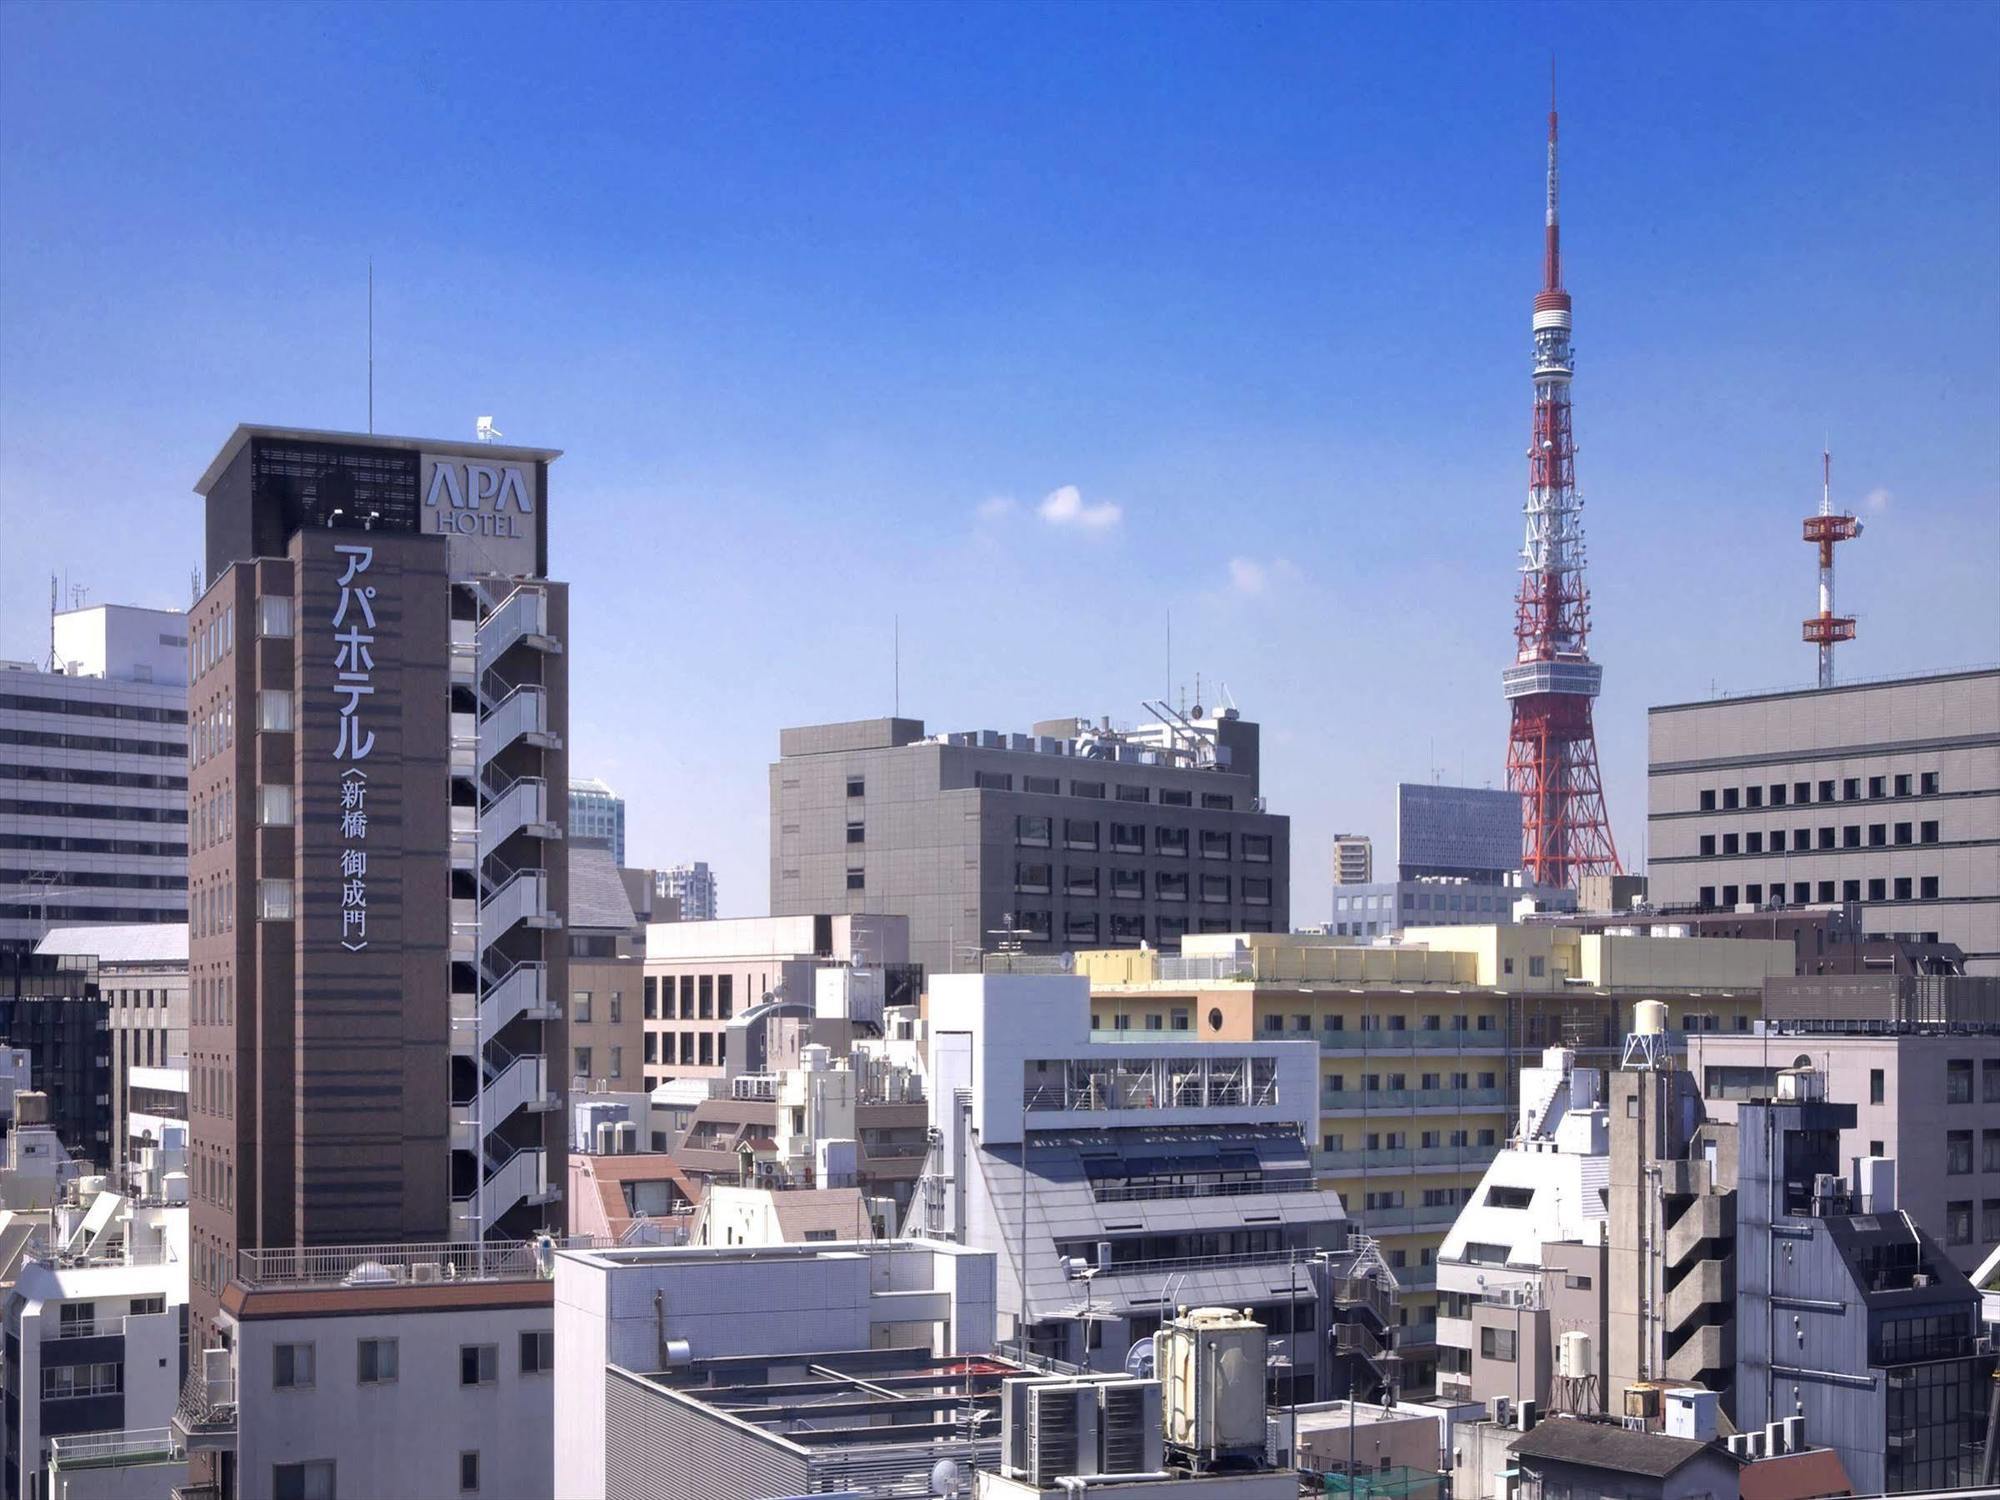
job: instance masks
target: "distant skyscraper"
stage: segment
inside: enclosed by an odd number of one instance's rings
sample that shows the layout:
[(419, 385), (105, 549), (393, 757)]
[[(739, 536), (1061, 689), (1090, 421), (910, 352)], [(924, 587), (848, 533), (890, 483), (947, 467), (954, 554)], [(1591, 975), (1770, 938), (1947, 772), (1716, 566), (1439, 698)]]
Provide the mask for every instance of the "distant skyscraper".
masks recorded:
[(678, 865), (656, 873), (656, 895), (675, 898), (679, 904), (679, 914), (682, 921), (714, 920), (718, 914), (717, 881), (707, 863), (697, 861)]
[(598, 779), (571, 779), (568, 791), (568, 827), (571, 837), (602, 840), (609, 844), (616, 864), (623, 867), (625, 856), (625, 801), (610, 786)]
[(1333, 876), (1335, 885), (1352, 885), (1369, 883), (1373, 878), (1372, 840), (1369, 835), (1343, 833), (1334, 835)]
[(1399, 783), (1397, 789), (1397, 878), (1467, 878), (1491, 884), (1502, 883), (1522, 868), (1522, 794), (1504, 789), (1449, 786), (1426, 783)]
[(31, 663), (0, 662), (0, 800), (10, 838), (0, 856), (0, 947), (24, 955), (50, 927), (85, 923), (184, 922), (187, 914), (188, 624), (181, 612), (104, 604), (54, 615), (52, 671)]

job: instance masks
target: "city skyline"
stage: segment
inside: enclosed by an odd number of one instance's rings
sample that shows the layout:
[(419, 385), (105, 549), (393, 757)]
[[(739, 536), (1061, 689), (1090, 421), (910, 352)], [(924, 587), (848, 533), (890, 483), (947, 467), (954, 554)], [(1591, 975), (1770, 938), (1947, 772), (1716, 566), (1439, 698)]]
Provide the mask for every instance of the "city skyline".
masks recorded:
[[(1954, 667), (1995, 656), (2000, 487), (1989, 431), (1999, 392), (1999, 109), (1985, 78), (2000, 20), (1975, 8), (1742, 7), (1723, 12), (1323, 12), (1105, 9), (956, 15), (788, 10), (754, 31), (725, 10), (630, 18), (638, 36), (615, 50), (602, 20), (506, 10), (476, 36), (431, 17), (286, 10), (245, 29), (242, 11), (121, 12), (13, 6), (0, 72), (0, 245), (0, 517), (13, 541), (0, 565), (0, 656), (40, 655), (47, 574), (90, 586), (90, 601), (183, 606), (202, 545), (193, 479), (236, 420), (364, 428), (366, 263), (375, 258), (376, 430), (463, 435), (488, 411), (509, 440), (566, 449), (550, 565), (593, 603), (573, 621), (573, 756), (629, 798), (631, 863), (706, 857), (731, 891), (765, 890), (765, 775), (781, 726), (882, 715), (899, 703), (929, 728), (1018, 730), (1058, 713), (1138, 718), (1140, 700), (1219, 681), (1265, 730), (1270, 805), (1293, 818), (1294, 922), (1324, 917), (1335, 828), (1388, 835), (1397, 780), (1504, 785), (1507, 662), (1527, 430), (1526, 315), (1537, 281), (1547, 40), (1562, 36), (1565, 266), (1578, 306), (1579, 477), (1592, 547), (1593, 652), (1608, 668), (1597, 720), (1612, 822), (1628, 866), (1645, 859), (1645, 709), (1659, 703), (1811, 681), (1812, 561), (1797, 539), (1830, 437), (1834, 496), (1869, 528), (1841, 557), (1841, 605), (1861, 618), (1841, 680)], [(236, 66), (288, 41), (316, 58), (305, 76)], [(518, 51), (539, 59), (554, 88), (493, 87)], [(236, 71), (235, 89), (185, 91), (196, 69)]]

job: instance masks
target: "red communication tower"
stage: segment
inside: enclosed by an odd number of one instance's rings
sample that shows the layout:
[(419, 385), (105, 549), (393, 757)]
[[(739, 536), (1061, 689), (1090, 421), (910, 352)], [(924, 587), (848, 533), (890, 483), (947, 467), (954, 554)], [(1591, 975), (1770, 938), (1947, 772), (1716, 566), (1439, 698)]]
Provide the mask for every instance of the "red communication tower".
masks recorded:
[(1529, 492), (1516, 621), (1517, 661), (1502, 674), (1512, 716), (1508, 763), (1508, 786), (1523, 795), (1523, 870), (1533, 883), (1573, 888), (1580, 875), (1621, 872), (1605, 806), (1594, 736), (1591, 704), (1601, 689), (1602, 668), (1588, 656), (1589, 607), (1580, 499), (1576, 493), (1571, 415), (1571, 298), (1561, 285), (1558, 209), (1557, 118), (1552, 90), (1548, 143), (1544, 286), (1534, 300), (1534, 413)]
[(1819, 648), (1819, 686), (1823, 689), (1834, 686), (1834, 645), (1855, 638), (1856, 619), (1834, 615), (1834, 545), (1859, 536), (1863, 527), (1854, 515), (1833, 513), (1830, 496), (1830, 452), (1823, 450), (1823, 490), (1819, 513), (1804, 519), (1804, 540), (1819, 547), (1819, 614), (1803, 621), (1803, 639)]

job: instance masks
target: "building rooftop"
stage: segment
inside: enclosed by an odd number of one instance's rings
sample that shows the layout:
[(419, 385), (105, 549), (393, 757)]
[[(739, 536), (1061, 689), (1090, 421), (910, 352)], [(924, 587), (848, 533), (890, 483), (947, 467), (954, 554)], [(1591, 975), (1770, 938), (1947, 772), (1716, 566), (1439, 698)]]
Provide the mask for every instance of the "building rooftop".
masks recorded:
[(422, 438), (256, 424), (238, 424), (194, 487), (194, 492), (205, 497), (240, 450), (253, 439), (264, 438), (406, 450), (523, 463), (552, 462), (562, 456), (562, 450), (438, 438)]
[(627, 931), (638, 923), (612, 851), (601, 844), (582, 841), (566, 842), (570, 887), (566, 921), (569, 928)]
[(1843, 680), (1828, 688), (1812, 684), (1781, 688), (1718, 692), (1710, 698), (1648, 707), (1649, 715), (1782, 698), (1828, 696), (1902, 686), (1942, 683), (1960, 679), (1968, 680), (1984, 677), (2000, 677), (2000, 666), (1988, 664), (1944, 670), (1927, 674), (1899, 675)]
[(59, 955), (94, 955), (101, 965), (128, 964), (185, 964), (188, 959), (188, 924), (184, 923), (146, 923), (51, 927), (35, 948), (38, 954)]
[(1520, 1457), (1543, 1459), (1656, 1478), (1664, 1478), (1706, 1452), (1735, 1461), (1726, 1449), (1711, 1443), (1654, 1432), (1633, 1430), (1616, 1423), (1556, 1416), (1542, 1422), (1510, 1445), (1510, 1450)]
[(1837, 1452), (1832, 1449), (1818, 1448), (1783, 1454), (1755, 1461), (1744, 1467), (1739, 1476), (1740, 1500), (1817, 1500), (1821, 1498), (1853, 1494), (1851, 1482)]

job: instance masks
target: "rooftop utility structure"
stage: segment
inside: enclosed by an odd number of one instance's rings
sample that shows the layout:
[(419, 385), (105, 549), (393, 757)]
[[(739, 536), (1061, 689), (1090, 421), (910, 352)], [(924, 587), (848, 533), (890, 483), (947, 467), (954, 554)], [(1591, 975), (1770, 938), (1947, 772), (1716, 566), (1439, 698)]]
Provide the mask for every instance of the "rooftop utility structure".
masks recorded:
[(1863, 528), (1855, 515), (1834, 513), (1830, 496), (1830, 452), (1823, 450), (1823, 480), (1822, 497), (1818, 513), (1804, 519), (1803, 540), (1817, 545), (1819, 562), (1819, 613), (1803, 621), (1803, 640), (1818, 647), (1818, 684), (1823, 690), (1834, 686), (1834, 645), (1855, 639), (1856, 619), (1835, 615), (1834, 544), (1859, 537)]
[(1580, 499), (1576, 490), (1569, 390), (1573, 372), (1570, 295), (1562, 286), (1559, 242), (1557, 124), (1552, 85), (1548, 140), (1544, 283), (1533, 304), (1534, 409), (1529, 491), (1516, 620), (1517, 658), (1503, 673), (1503, 691), (1512, 708), (1507, 785), (1523, 796), (1523, 868), (1532, 884), (1572, 889), (1583, 875), (1621, 873), (1602, 792), (1592, 717), (1592, 701), (1601, 689), (1602, 668), (1587, 655), (1589, 608)]

